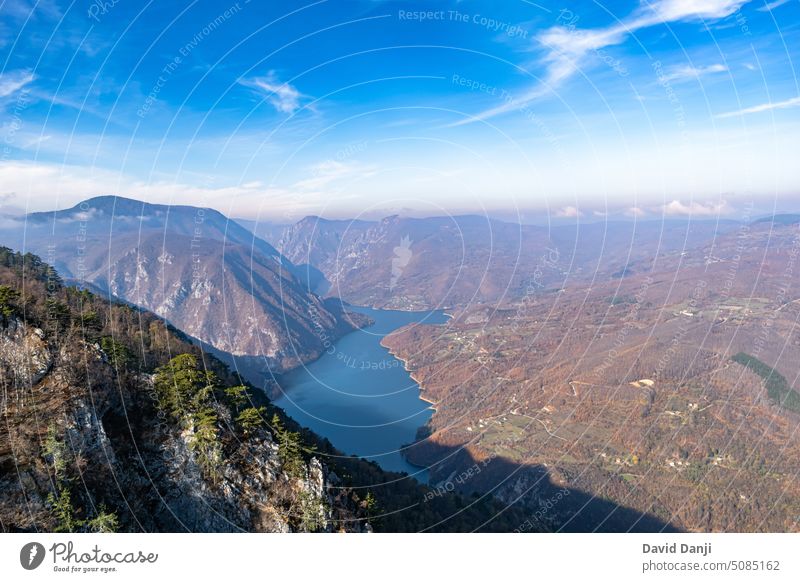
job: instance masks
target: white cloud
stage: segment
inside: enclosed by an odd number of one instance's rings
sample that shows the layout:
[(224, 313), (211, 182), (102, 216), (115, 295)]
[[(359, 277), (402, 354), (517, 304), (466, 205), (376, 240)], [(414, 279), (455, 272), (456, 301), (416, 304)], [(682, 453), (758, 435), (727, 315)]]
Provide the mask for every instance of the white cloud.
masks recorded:
[[(692, 19), (719, 19), (727, 17), (735, 12), (750, 0), (663, 0), (659, 2), (650, 2), (644, 10), (643, 19), (648, 18), (647, 12), (652, 12), (652, 17), (656, 17), (656, 22), (661, 21), (668, 22)], [(651, 21), (648, 25), (656, 23)]]
[(36, 77), (30, 71), (22, 70), (0, 74), (0, 98), (6, 97), (13, 94), (33, 81)]
[(642, 217), (646, 215), (646, 212), (640, 207), (635, 206), (627, 209), (624, 214), (628, 216), (637, 217)]
[(300, 108), (300, 103), (303, 96), (295, 87), (287, 83), (279, 81), (274, 71), (270, 71), (265, 77), (260, 77), (249, 80), (241, 80), (242, 84), (258, 89), (265, 94), (265, 98), (274, 106), (276, 110), (282, 113), (292, 114)]
[(727, 66), (720, 64), (715, 64), (704, 67), (687, 66), (679, 67), (673, 69), (662, 78), (669, 82), (680, 82), (690, 80), (698, 79), (702, 76), (715, 73), (719, 73), (728, 71)]
[(592, 54), (604, 48), (621, 44), (636, 31), (659, 24), (684, 21), (715, 20), (730, 16), (751, 0), (662, 0), (645, 2), (627, 17), (615, 24), (605, 28), (587, 29), (577, 29), (572, 26), (556, 25), (537, 36), (536, 41), (547, 51), (542, 61), (545, 66), (545, 73), (540, 84), (518, 98), (483, 112), (470, 119), (454, 124), (459, 125), (485, 119), (520, 108), (531, 101), (551, 92), (586, 65)]
[(577, 218), (583, 215), (575, 206), (566, 206), (556, 211), (555, 216), (561, 218)]
[(692, 201), (686, 204), (678, 200), (674, 200), (669, 203), (664, 205), (661, 210), (666, 216), (698, 216), (702, 217), (717, 216), (728, 212), (731, 209), (725, 201), (714, 203), (713, 202), (703, 203)]
[(757, 10), (764, 12), (768, 12), (773, 10), (789, 2), (791, 0), (776, 0), (770, 3), (769, 3), (764, 6), (758, 8)]
[(770, 102), (746, 108), (717, 115), (716, 118), (726, 118), (740, 116), (753, 113), (757, 113), (770, 110), (790, 108), (800, 106), (800, 97), (795, 97), (790, 99), (778, 102)]

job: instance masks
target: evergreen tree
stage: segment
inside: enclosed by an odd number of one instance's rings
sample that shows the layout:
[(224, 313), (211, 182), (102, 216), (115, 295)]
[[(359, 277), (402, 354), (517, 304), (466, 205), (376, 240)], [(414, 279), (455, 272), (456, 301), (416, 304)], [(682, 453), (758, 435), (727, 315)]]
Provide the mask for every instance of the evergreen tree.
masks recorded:
[(89, 532), (98, 533), (115, 533), (119, 527), (119, 520), (116, 514), (112, 512), (107, 512), (104, 507), (94, 518), (85, 522), (85, 527)]
[(56, 480), (63, 478), (66, 467), (66, 463), (67, 451), (65, 443), (58, 438), (58, 431), (55, 424), (50, 424), (48, 428), (47, 436), (44, 443), (42, 455), (46, 461), (52, 464), (53, 469)]
[(0, 313), (4, 326), (9, 318), (13, 316), (18, 312), (17, 302), (20, 296), (19, 292), (7, 285), (0, 285)]
[(101, 348), (108, 358), (112, 365), (119, 369), (123, 369), (134, 362), (135, 358), (131, 351), (123, 344), (115, 340), (111, 336), (107, 336), (100, 339), (100, 344)]
[(279, 448), (279, 457), (283, 468), (291, 477), (300, 478), (304, 475), (305, 464), (303, 460), (301, 450), (302, 450), (301, 439), (299, 433), (286, 430), (283, 426), (277, 414), (272, 418), (272, 427), (275, 433)]
[(377, 512), (377, 501), (375, 497), (370, 490), (368, 491), (365, 497), (363, 504), (366, 510), (367, 514), (367, 522), (371, 524), (373, 515)]
[(65, 487), (58, 486), (57, 494), (50, 493), (47, 499), (48, 504), (50, 505), (58, 523), (54, 530), (55, 532), (70, 533), (76, 531), (81, 522), (75, 518), (75, 512), (72, 504), (70, 490)]
[(250, 397), (246, 387), (242, 385), (230, 387), (225, 389), (225, 393), (234, 409), (235, 412), (240, 412), (248, 404)]
[(266, 408), (262, 406), (257, 408), (253, 407), (244, 409), (236, 418), (236, 423), (237, 423), (246, 437), (252, 434), (261, 427), (264, 423), (263, 415), (266, 413)]
[(190, 442), (190, 448), (198, 454), (198, 461), (205, 474), (215, 481), (219, 476), (219, 468), (222, 458), (222, 449), (218, 439), (218, 430), (217, 426), (218, 418), (216, 412), (210, 407), (205, 407), (193, 414), (194, 432)]
[(199, 369), (197, 359), (192, 355), (187, 353), (174, 357), (164, 366), (160, 367), (156, 370), (155, 385), (159, 406), (179, 420), (185, 420), (185, 415), (203, 408), (210, 400), (216, 387), (216, 379), (213, 373)]

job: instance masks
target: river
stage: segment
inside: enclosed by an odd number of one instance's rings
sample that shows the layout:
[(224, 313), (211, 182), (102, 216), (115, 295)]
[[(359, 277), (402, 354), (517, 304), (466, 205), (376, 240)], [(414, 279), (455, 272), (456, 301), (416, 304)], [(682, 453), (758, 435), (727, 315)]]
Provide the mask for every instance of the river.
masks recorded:
[(409, 312), (353, 307), (347, 308), (368, 315), (374, 322), (371, 326), (348, 334), (333, 344), (321, 358), (289, 372), (280, 379), (281, 393), (275, 402), (300, 424), (329, 439), (336, 448), (348, 454), (354, 454), (377, 463), (386, 470), (408, 473), (421, 482), (427, 482), (427, 470), (409, 464), (400, 453), (401, 447), (414, 441), (419, 428), (428, 421), (432, 413), (430, 405), (420, 399), (419, 385), (412, 379), (402, 363), (380, 344), (382, 339), (393, 331), (412, 323), (443, 324), (448, 318), (443, 311)]

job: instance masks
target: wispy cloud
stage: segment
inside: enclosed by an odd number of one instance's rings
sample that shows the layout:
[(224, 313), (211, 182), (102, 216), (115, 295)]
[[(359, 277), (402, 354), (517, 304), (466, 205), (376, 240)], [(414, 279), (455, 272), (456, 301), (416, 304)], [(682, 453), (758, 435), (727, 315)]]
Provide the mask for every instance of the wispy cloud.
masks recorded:
[(698, 67), (690, 66), (676, 67), (664, 75), (663, 80), (670, 82), (677, 83), (685, 81), (698, 79), (703, 76), (716, 73), (727, 72), (728, 68), (724, 65), (720, 64), (714, 64), (704, 67)]
[(764, 12), (772, 11), (772, 10), (781, 6), (789, 2), (791, 0), (776, 0), (769, 3), (764, 6), (758, 8), (757, 10)]
[(374, 168), (369, 167), (355, 162), (342, 162), (334, 160), (327, 160), (313, 166), (310, 170), (311, 176), (294, 184), (294, 188), (301, 190), (318, 190), (327, 187), (332, 183), (340, 180), (358, 177), (366, 177), (374, 175)]
[(644, 3), (627, 17), (606, 28), (580, 29), (562, 24), (549, 28), (535, 38), (546, 51), (542, 61), (545, 66), (545, 72), (540, 83), (519, 98), (483, 112), (464, 122), (483, 120), (520, 108), (531, 101), (549, 93), (575, 74), (590, 61), (592, 55), (608, 47), (621, 44), (638, 30), (664, 23), (705, 20), (716, 20), (730, 16), (751, 0), (662, 0)]
[(278, 112), (292, 114), (300, 108), (303, 94), (290, 84), (279, 81), (274, 71), (270, 71), (265, 77), (260, 77), (247, 80), (242, 80), (241, 84), (258, 89), (275, 108)]
[(725, 118), (734, 117), (771, 110), (780, 109), (785, 109), (800, 106), (800, 97), (795, 97), (779, 102), (770, 102), (734, 111), (723, 113), (716, 116), (716, 118)]
[(0, 74), (0, 98), (6, 97), (13, 94), (27, 85), (35, 79), (35, 75), (31, 72), (26, 70), (19, 70), (21, 71), (16, 71)]

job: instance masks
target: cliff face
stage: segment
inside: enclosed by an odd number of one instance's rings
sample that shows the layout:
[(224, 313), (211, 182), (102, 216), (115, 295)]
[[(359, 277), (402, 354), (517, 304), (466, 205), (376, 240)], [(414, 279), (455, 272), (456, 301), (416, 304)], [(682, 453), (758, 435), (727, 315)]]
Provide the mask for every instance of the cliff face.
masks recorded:
[[(2, 393), (0, 403), (0, 522), (4, 531), (366, 531), (369, 527), (360, 518), (359, 499), (336, 485), (338, 479), (317, 459), (304, 452), (300, 439), (268, 417), (266, 408), (255, 406), (248, 390), (229, 391), (235, 383), (220, 363), (202, 354), (153, 315), (121, 305), (107, 303), (90, 294), (61, 286), (57, 279), (47, 280), (45, 268), (27, 264), (24, 293), (19, 268), (28, 258), (3, 250), (0, 268), (0, 366)], [(167, 408), (164, 387), (173, 382), (189, 387), (182, 409)], [(30, 273), (38, 268), (42, 277), (30, 280)], [(199, 380), (183, 382), (188, 375)]]
[(108, 264), (88, 273), (87, 279), (112, 293), (167, 319), (185, 332), (218, 350), (244, 360), (250, 359), (273, 370), (287, 370), (319, 356), (324, 348), (323, 337), (334, 337), (354, 329), (334, 303), (325, 302), (305, 289), (301, 283), (272, 257), (253, 252), (248, 248), (219, 241), (194, 242), (187, 237), (156, 233), (143, 237), (119, 237), (112, 241)]
[(28, 249), (45, 257), (64, 277), (91, 285), (159, 315), (223, 355), (236, 356), (236, 364), (256, 383), (255, 373), (268, 369), (279, 373), (320, 356), (326, 341), (354, 329), (362, 321), (351, 321), (334, 301), (325, 302), (309, 290), (307, 270), (299, 269), (267, 243), (215, 210), (200, 208), (151, 204), (109, 195), (92, 199), (66, 210), (31, 214), (14, 222), (18, 228), (6, 228), (0, 243)]
[(29, 329), (19, 318), (14, 318), (5, 322), (5, 326), (0, 333), (0, 353), (7, 377), (12, 383), (20, 385), (37, 384), (51, 368), (53, 359), (44, 340), (44, 332), (37, 328)]

